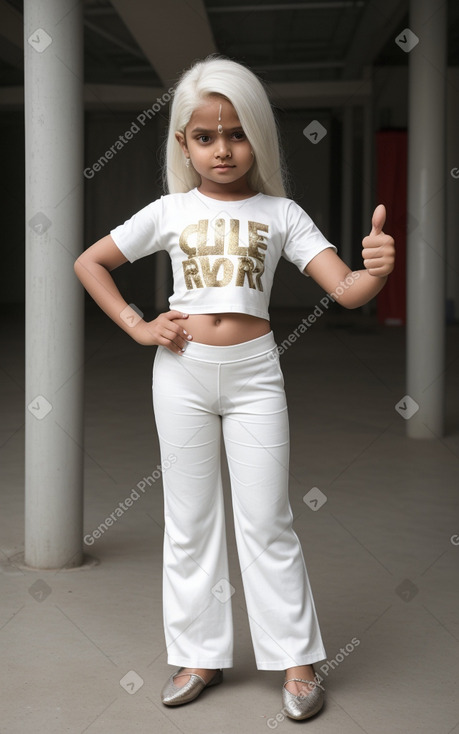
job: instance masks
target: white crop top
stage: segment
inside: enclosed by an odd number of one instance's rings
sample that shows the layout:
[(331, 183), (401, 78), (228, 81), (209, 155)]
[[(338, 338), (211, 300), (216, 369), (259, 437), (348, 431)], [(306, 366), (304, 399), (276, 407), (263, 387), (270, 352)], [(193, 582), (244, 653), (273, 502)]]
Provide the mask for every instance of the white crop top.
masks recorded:
[(169, 300), (170, 308), (189, 314), (237, 312), (269, 319), (268, 308), (274, 274), (281, 255), (302, 271), (314, 256), (328, 247), (338, 250), (326, 239), (303, 209), (291, 199), (266, 195), (261, 193), (244, 200), (234, 201), (222, 201), (206, 196), (194, 188), (188, 192), (164, 195), (139, 211), (128, 220), (110, 231), (113, 240), (125, 257), (131, 262), (160, 250), (166, 250), (171, 258), (175, 290)]

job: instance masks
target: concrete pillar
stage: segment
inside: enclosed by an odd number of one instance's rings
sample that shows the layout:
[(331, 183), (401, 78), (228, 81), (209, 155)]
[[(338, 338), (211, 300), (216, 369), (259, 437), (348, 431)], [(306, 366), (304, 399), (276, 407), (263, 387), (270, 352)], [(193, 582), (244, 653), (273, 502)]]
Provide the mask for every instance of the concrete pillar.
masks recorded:
[(341, 232), (340, 255), (341, 259), (352, 269), (352, 218), (353, 196), (353, 168), (354, 164), (353, 149), (353, 106), (344, 106), (343, 111), (342, 150), (341, 207), (342, 211), (341, 224)]
[[(445, 305), (445, 133), (447, 28), (446, 24), (447, 4), (442, 0), (410, 0), (409, 30), (420, 39), (409, 51), (409, 122), (408, 159), (408, 220), (412, 222), (408, 233), (407, 266), (407, 394), (414, 403), (405, 400), (406, 408), (412, 414), (407, 421), (407, 435), (414, 438), (437, 438), (444, 434)], [(407, 43), (412, 44), (417, 40), (406, 33)]]
[(83, 238), (83, 44), (82, 4), (69, 0), (24, 0), (26, 176), (26, 406), (25, 509), (25, 566), (42, 569), (74, 567), (82, 564), (83, 510), (83, 290), (73, 271), (74, 260), (81, 253)]

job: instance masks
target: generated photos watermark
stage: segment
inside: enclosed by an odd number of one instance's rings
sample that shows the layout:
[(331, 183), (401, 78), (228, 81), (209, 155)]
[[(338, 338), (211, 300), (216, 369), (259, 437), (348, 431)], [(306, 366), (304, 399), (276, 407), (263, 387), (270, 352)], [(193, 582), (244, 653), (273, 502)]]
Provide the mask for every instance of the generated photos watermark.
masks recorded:
[(408, 395), (406, 395), (395, 405), (395, 409), (404, 420), (408, 420), (414, 415), (418, 412), (420, 406), (415, 400)]
[(27, 40), (30, 46), (38, 53), (42, 53), (51, 45), (52, 41), (52, 37), (42, 28), (38, 28), (31, 34)]
[(328, 310), (330, 304), (335, 302), (336, 296), (340, 296), (351, 287), (354, 282), (359, 279), (360, 275), (359, 271), (354, 271), (347, 276), (337, 287), (333, 292), (323, 297), (320, 301), (314, 308), (313, 312), (309, 316), (304, 318), (280, 344), (268, 354), (268, 359), (275, 361), (287, 351), (300, 337), (303, 334)]
[(171, 87), (148, 108), (142, 111), (131, 124), (127, 130), (112, 144), (98, 160), (88, 167), (84, 169), (84, 176), (88, 179), (92, 179), (110, 160), (116, 156), (119, 151), (123, 149), (146, 124), (150, 120), (160, 111), (162, 107), (169, 103), (175, 91), (173, 87)]
[(100, 538), (109, 528), (133, 506), (134, 502), (138, 500), (142, 495), (138, 492), (145, 493), (146, 488), (152, 486), (162, 475), (166, 471), (178, 460), (174, 454), (170, 454), (151, 474), (145, 477), (136, 484), (136, 488), (133, 488), (128, 497), (124, 501), (118, 503), (118, 505), (93, 532), (85, 535), (84, 538), (85, 545), (93, 545), (96, 540)]
[(235, 588), (231, 584), (226, 578), (222, 578), (212, 587), (211, 592), (219, 602), (223, 604), (227, 602), (235, 592)]
[(317, 144), (327, 135), (327, 131), (325, 127), (317, 120), (313, 120), (309, 125), (304, 128), (303, 133), (306, 138), (313, 144)]
[[(354, 636), (351, 641), (341, 648), (334, 658), (328, 659), (319, 667), (320, 673), (315, 671), (314, 680), (307, 684), (307, 690), (301, 691), (298, 695), (298, 699), (303, 699), (309, 695), (316, 687), (323, 689), (322, 683), (332, 670), (336, 669), (360, 644), (360, 640)], [(267, 719), (266, 724), (269, 729), (275, 729), (287, 718), (286, 709), (282, 708), (276, 715)]]
[(303, 496), (303, 500), (308, 506), (312, 511), (316, 511), (320, 509), (327, 501), (327, 496), (317, 487), (313, 487), (308, 493)]
[(131, 695), (135, 694), (144, 684), (144, 679), (133, 670), (131, 670), (123, 676), (120, 681), (120, 685), (124, 688), (125, 691)]
[(395, 38), (395, 42), (405, 53), (409, 53), (419, 42), (419, 38), (410, 28), (406, 28)]
[(47, 400), (45, 396), (39, 394), (29, 403), (27, 407), (30, 413), (38, 420), (42, 420), (51, 412), (52, 408), (52, 404)]

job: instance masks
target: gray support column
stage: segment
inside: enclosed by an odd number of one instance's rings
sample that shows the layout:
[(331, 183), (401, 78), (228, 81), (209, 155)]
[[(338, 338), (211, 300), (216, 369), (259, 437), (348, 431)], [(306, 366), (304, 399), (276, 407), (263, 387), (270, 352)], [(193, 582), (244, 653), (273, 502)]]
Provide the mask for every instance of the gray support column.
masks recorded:
[(74, 260), (82, 250), (83, 202), (83, 61), (82, 4), (69, 0), (24, 0), (26, 174), (26, 405), (25, 512), (25, 565), (45, 569), (80, 566), (82, 562), (83, 476), (83, 290), (73, 271)]
[(352, 217), (353, 195), (353, 106), (344, 106), (343, 111), (342, 150), (342, 184), (341, 207), (342, 211), (341, 222), (341, 230), (340, 257), (348, 266), (352, 268)]
[[(445, 305), (445, 154), (446, 24), (447, 4), (442, 0), (410, 0), (409, 29), (419, 37), (419, 43), (409, 51), (409, 130), (408, 153), (408, 220), (412, 222), (408, 234), (407, 265), (407, 395), (419, 405), (419, 409), (407, 421), (407, 435), (414, 438), (436, 438), (444, 434)], [(417, 406), (406, 403), (408, 410), (413, 411)]]

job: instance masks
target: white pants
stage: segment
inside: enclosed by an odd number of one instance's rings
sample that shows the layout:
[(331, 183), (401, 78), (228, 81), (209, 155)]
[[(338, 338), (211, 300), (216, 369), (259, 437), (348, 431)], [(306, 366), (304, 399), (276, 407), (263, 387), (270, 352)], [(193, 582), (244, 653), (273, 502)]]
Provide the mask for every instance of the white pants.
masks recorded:
[[(254, 340), (230, 346), (214, 346), (190, 342), (182, 357), (161, 346), (157, 348), (153, 370), (153, 402), (162, 458), (168, 467), (163, 473), (165, 523), (164, 546), (163, 591), (164, 628), (169, 664), (187, 667), (218, 668), (233, 667), (232, 585), (229, 578), (223, 497), (220, 464), (220, 441), (223, 434), (230, 476), (236, 541), (256, 665), (258, 670), (281, 670), (326, 659), (300, 541), (292, 527), (293, 517), (288, 497), (289, 429), (284, 383), (273, 336), (271, 332)], [(240, 592), (235, 592), (234, 602), (244, 605)]]

